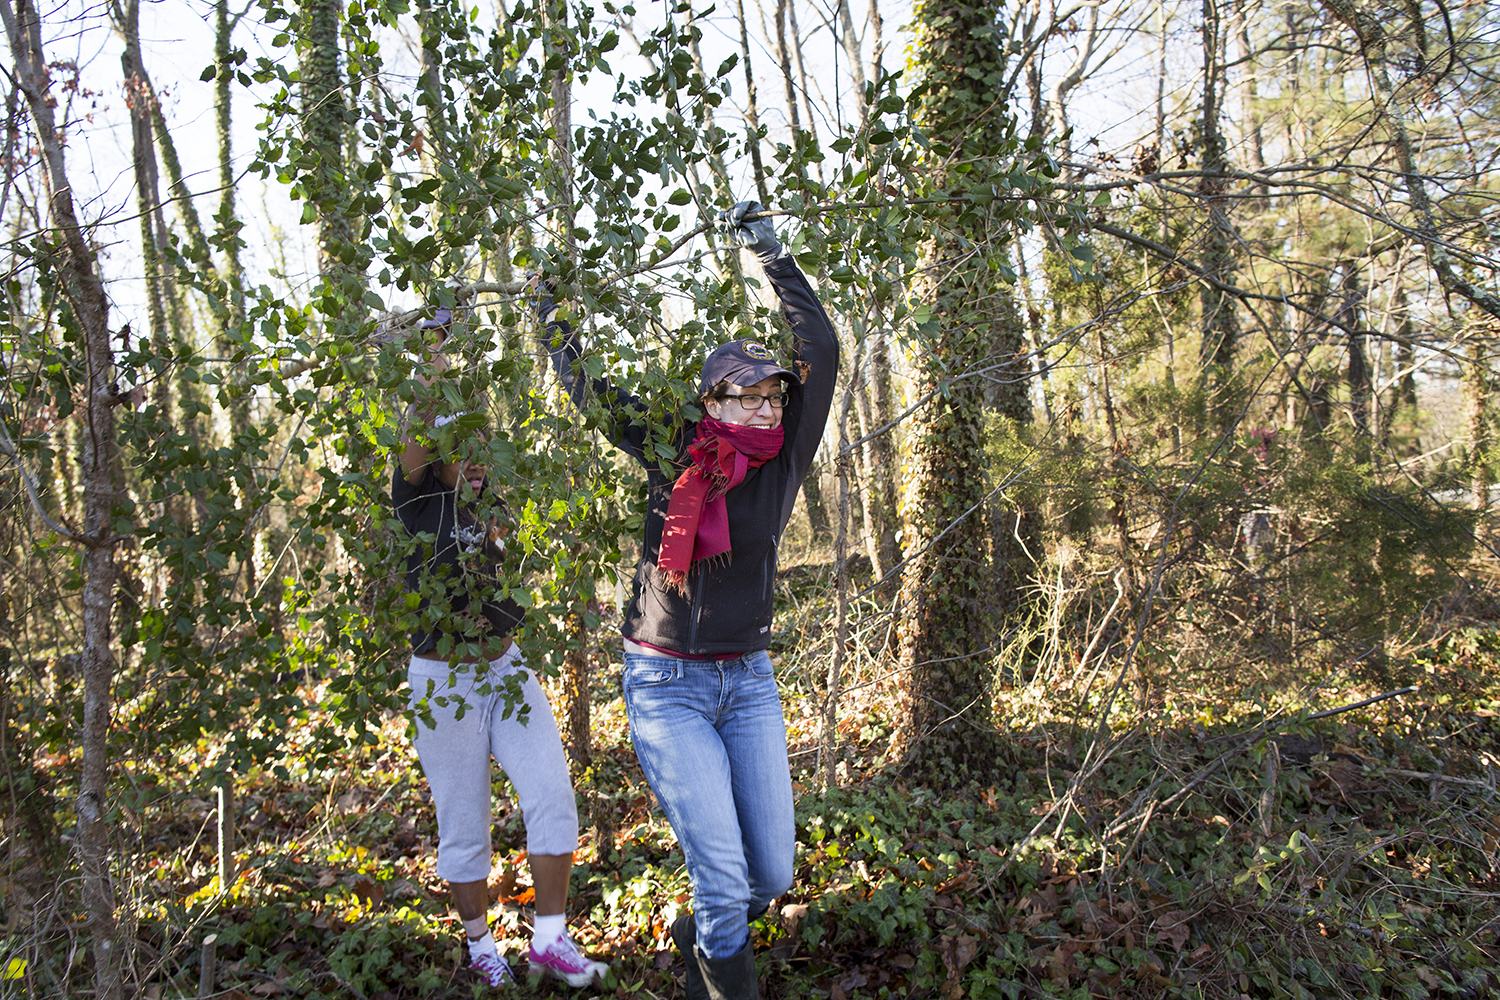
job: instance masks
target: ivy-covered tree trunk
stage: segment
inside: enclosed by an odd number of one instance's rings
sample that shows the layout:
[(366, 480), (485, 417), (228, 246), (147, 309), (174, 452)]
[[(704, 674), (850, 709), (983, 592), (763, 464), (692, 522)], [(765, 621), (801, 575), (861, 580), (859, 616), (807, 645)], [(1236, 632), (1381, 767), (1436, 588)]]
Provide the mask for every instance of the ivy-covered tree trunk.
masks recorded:
[(1349, 261), (1345, 266), (1344, 301), (1340, 314), (1346, 324), (1348, 343), (1348, 359), (1347, 374), (1349, 390), (1354, 453), (1356, 461), (1362, 464), (1371, 461), (1371, 403), (1372, 387), (1369, 374), (1365, 333), (1362, 332), (1365, 294), (1357, 262)]
[(318, 161), (315, 169), (304, 172), (301, 179), (317, 220), (320, 274), (330, 281), (346, 255), (351, 235), (350, 219), (342, 209), (340, 194), (346, 174), (344, 143), (346, 128), (344, 83), (340, 70), (340, 4), (335, 0), (305, 0), (301, 7), (304, 30), (299, 68), (301, 81), (303, 152)]
[[(1223, 24), (1216, 0), (1204, 0), (1202, 34), (1204, 68), (1201, 113), (1202, 172), (1199, 188), (1207, 214), (1202, 268), (1205, 274), (1232, 285), (1235, 239), (1228, 213), (1227, 179), (1223, 177), (1228, 168), (1227, 141), (1221, 126), (1225, 82), (1223, 68), (1224, 36)], [(1216, 431), (1228, 433), (1239, 410), (1229, 391), (1238, 336), (1238, 322), (1234, 296), (1206, 281), (1200, 289), (1201, 326), (1200, 361), (1203, 383)]]
[(41, 13), (30, 0), (0, 0), (0, 9), (13, 59), (14, 79), (24, 95), (35, 126), (48, 194), (48, 218), (57, 275), (71, 314), (64, 322), (75, 323), (84, 352), (83, 425), (77, 457), (83, 488), (84, 517), (81, 531), (69, 539), (82, 547), (82, 673), (84, 700), (79, 736), (81, 764), (76, 802), (77, 830), (75, 842), (82, 872), (81, 885), (95, 971), (95, 998), (117, 1000), (124, 995), (109, 852), (109, 734), (115, 665), (112, 632), (116, 575), (113, 560), (116, 531), (113, 517), (120, 463), (113, 411), (117, 396), (109, 320), (109, 302), (94, 253), (74, 206), (47, 67), (41, 40)]
[(1468, 464), (1472, 502), (1476, 510), (1488, 508), (1490, 491), (1488, 398), (1490, 394), (1490, 377), (1481, 330), (1475, 329), (1471, 333), (1466, 359), (1464, 385), (1464, 408), (1469, 441)]
[[(219, 70), (215, 83), (215, 120), (218, 143), (218, 171), (220, 187), (220, 204), (216, 215), (217, 235), (223, 256), (222, 274), (228, 301), (225, 329), (235, 332), (244, 321), (245, 314), (243, 265), (240, 254), (242, 242), (238, 235), (242, 225), (237, 216), (231, 123), (232, 119), (232, 34), (239, 17), (230, 19), (227, 0), (215, 0), (215, 60)], [(235, 412), (237, 426), (248, 424), (248, 406), (241, 405)], [(227, 340), (221, 342), (221, 348), (232, 354), (233, 344)]]
[[(1005, 93), (996, 93), (1003, 80), (1004, 56), (995, 7), (943, 0), (925, 0), (915, 8), (915, 61), (923, 77), (913, 96), (914, 117), (932, 141), (933, 186), (951, 195), (950, 210), (932, 218), (934, 238), (925, 251), (922, 272), (933, 277), (914, 290), (931, 315), (925, 324), (916, 374), (929, 401), (920, 409), (908, 438), (912, 473), (906, 528), (906, 549), (913, 555), (903, 574), (899, 634), (906, 709), (902, 734), (908, 762), (932, 780), (953, 780), (992, 769), (996, 758), (991, 707), (993, 610), (1015, 602), (995, 570), (986, 505), (988, 461), (985, 452), (986, 380), (976, 374), (993, 360), (998, 340), (1019, 329), (1006, 319), (1010, 293), (990, 264), (999, 257), (1008, 234), (1006, 223), (970, 202), (966, 193), (993, 182), (990, 166), (1009, 165), (1017, 143)], [(968, 172), (946, 171), (953, 161), (966, 163)], [(1012, 387), (1024, 399), (1025, 379), (1016, 379)]]

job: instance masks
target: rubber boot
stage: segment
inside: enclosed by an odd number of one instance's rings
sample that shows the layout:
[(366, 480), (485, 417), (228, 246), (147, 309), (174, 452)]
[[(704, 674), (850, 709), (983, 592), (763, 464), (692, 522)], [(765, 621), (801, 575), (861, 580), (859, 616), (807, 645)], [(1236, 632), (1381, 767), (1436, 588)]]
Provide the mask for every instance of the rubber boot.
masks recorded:
[(709, 1000), (710, 996), (704, 979), (696, 949), (696, 930), (695, 919), (692, 913), (685, 913), (678, 917), (671, 926), (670, 931), (673, 940), (683, 958), (686, 970), (685, 988), (687, 1000)]
[(748, 942), (739, 953), (724, 959), (710, 959), (699, 956), (699, 961), (709, 1000), (760, 1000), (753, 942)]

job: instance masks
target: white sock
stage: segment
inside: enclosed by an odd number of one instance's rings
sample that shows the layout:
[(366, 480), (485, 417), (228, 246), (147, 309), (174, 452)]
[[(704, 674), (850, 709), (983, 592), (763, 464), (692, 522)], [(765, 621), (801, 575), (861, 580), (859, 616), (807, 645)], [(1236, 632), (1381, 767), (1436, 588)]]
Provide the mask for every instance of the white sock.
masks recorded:
[(498, 954), (495, 940), (490, 932), (486, 916), (481, 917), (463, 921), (471, 960), (487, 954)]
[(564, 913), (545, 915), (536, 915), (534, 919), (532, 945), (537, 952), (544, 952), (560, 939), (566, 931), (566, 917)]

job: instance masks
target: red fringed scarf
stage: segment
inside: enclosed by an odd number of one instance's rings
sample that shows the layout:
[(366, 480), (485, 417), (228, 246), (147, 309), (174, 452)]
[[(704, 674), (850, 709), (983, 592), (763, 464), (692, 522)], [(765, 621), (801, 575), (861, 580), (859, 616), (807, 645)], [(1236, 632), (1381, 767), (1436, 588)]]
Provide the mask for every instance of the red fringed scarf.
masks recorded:
[(677, 480), (672, 491), (657, 562), (669, 585), (685, 593), (687, 576), (693, 565), (728, 553), (731, 548), (725, 493), (742, 482), (749, 470), (760, 466), (777, 455), (783, 446), (784, 430), (733, 424), (707, 418), (698, 424), (696, 435), (688, 450), (693, 462)]

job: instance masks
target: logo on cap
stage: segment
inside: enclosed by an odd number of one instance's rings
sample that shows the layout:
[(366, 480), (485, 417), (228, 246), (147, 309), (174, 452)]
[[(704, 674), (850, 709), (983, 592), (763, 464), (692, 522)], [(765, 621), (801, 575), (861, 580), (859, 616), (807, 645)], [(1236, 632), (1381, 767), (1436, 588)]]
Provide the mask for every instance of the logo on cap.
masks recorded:
[(746, 341), (743, 345), (742, 351), (747, 357), (758, 360), (767, 361), (774, 361), (774, 357), (768, 349), (759, 343), (752, 341)]

